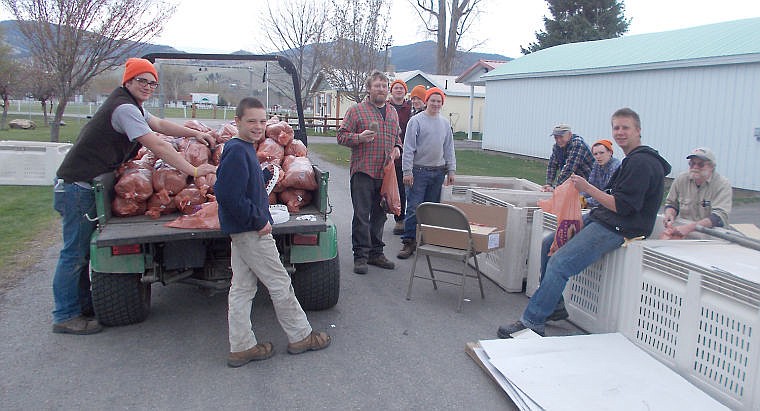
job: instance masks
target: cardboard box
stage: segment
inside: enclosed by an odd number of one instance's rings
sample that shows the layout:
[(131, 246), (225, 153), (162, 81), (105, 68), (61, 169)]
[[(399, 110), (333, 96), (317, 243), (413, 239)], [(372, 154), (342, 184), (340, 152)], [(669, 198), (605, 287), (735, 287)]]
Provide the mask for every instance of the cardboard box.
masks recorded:
[[(454, 202), (444, 202), (460, 209), (465, 215), (470, 223), (470, 228), (475, 250), (481, 252), (486, 252), (505, 247), (505, 225), (508, 209), (504, 207), (491, 206)], [(420, 229), (426, 243), (453, 248), (465, 249), (467, 242), (467, 231), (451, 229), (435, 226), (421, 225)]]

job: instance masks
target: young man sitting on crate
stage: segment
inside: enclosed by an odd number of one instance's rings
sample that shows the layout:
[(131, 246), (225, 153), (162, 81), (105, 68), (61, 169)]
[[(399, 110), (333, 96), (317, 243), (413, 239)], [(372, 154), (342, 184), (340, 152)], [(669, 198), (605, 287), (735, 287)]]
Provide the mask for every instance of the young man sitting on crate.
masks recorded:
[(639, 115), (628, 107), (616, 111), (611, 118), (613, 138), (626, 156), (604, 191), (593, 186), (580, 176), (574, 175), (570, 177), (578, 190), (590, 194), (601, 205), (592, 210), (584, 222), (584, 227), (542, 265), (542, 281), (519, 320), (509, 325), (499, 327), (498, 338), (511, 338), (513, 333), (530, 328), (541, 336), (545, 335), (545, 324), (548, 319), (560, 316), (555, 314), (567, 281), (598, 260), (605, 254), (618, 248), (628, 239), (650, 235), (655, 224), (657, 212), (663, 197), (664, 187), (663, 179), (671, 170), (671, 165), (652, 148), (641, 144), (641, 128)]

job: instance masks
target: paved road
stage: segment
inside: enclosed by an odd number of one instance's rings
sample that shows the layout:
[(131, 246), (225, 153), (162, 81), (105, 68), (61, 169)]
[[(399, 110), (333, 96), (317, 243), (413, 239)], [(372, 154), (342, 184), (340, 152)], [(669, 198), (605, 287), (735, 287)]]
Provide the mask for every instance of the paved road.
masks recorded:
[[(224, 364), (227, 353), (226, 295), (208, 296), (187, 285), (153, 286), (152, 314), (143, 324), (112, 328), (93, 336), (58, 335), (50, 332), (51, 279), (58, 246), (50, 248), (25, 280), (0, 298), (0, 395), (3, 409), (213, 409), (469, 409), (514, 409), (509, 399), (464, 352), (465, 342), (495, 338), (497, 325), (516, 318), (528, 300), (523, 294), (508, 294), (489, 281), (485, 282), (486, 300), (478, 299), (476, 283), (468, 285), (463, 313), (455, 313), (457, 288), (442, 285), (436, 293), (430, 283), (416, 282), (412, 301), (404, 300), (411, 261), (399, 261), (395, 272), (371, 267), (368, 276), (353, 275), (350, 239), (351, 210), (347, 189), (348, 171), (317, 161), (331, 173), (330, 195), (339, 232), (342, 276), (340, 302), (331, 310), (307, 313), (315, 329), (327, 329), (335, 338), (331, 347), (323, 351), (290, 357), (285, 351), (287, 340), (274, 318), (271, 302), (264, 298), (255, 299), (255, 328), (260, 339), (273, 341), (277, 353), (272, 359), (231, 370)], [(392, 222), (386, 223), (387, 254), (394, 257), (400, 248), (400, 240), (390, 234)], [(566, 321), (547, 328), (550, 335), (574, 334), (580, 331)]]

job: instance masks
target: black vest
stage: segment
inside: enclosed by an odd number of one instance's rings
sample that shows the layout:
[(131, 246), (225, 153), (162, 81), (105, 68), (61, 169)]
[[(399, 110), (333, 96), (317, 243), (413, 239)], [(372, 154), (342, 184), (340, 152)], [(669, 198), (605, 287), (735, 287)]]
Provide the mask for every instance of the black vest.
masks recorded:
[(65, 157), (57, 172), (57, 176), (69, 183), (79, 181), (90, 181), (98, 175), (117, 169), (121, 164), (134, 156), (141, 146), (138, 142), (130, 142), (128, 136), (115, 130), (111, 123), (113, 111), (122, 104), (133, 104), (143, 113), (143, 109), (125, 88), (119, 87), (113, 91), (93, 117), (82, 129), (77, 140)]

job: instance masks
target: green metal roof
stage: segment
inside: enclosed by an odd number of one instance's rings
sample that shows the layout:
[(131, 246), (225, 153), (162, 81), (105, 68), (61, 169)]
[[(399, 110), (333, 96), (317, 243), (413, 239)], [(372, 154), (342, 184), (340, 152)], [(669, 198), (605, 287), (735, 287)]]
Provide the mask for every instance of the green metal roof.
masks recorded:
[(481, 77), (487, 80), (514, 78), (588, 74), (608, 72), (709, 65), (760, 61), (760, 18), (751, 18), (663, 32), (627, 36), (604, 40), (565, 44), (538, 51), (516, 59), (493, 70)]

